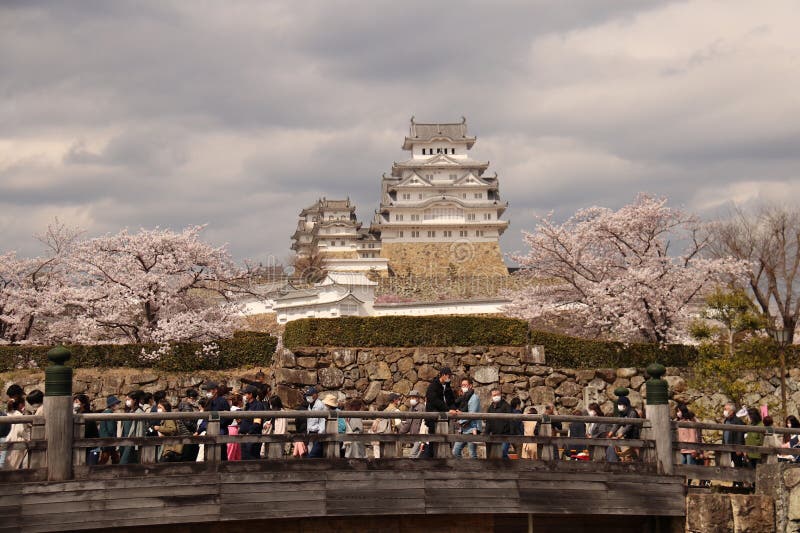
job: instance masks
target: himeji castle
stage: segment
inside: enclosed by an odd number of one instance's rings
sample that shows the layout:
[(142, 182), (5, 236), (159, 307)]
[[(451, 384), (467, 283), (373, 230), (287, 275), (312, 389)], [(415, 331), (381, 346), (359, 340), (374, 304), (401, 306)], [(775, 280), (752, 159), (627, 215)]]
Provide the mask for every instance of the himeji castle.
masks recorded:
[(453, 123), (418, 123), (412, 116), (409, 132), (401, 147), (411, 155), (407, 160), (393, 163), (390, 174), (382, 175), (380, 204), (367, 232), (355, 219), (354, 208), (349, 201), (321, 199), (317, 204), (302, 211), (292, 247), (298, 253), (310, 253), (312, 247), (331, 259), (325, 263), (330, 270), (373, 270), (385, 276), (388, 261), (388, 273), (399, 276), (415, 275), (433, 277), (459, 275), (504, 276), (508, 274), (499, 246), (499, 238), (510, 223), (501, 219), (508, 205), (500, 196), (497, 174), (486, 174), (490, 162), (473, 159), (469, 154), (477, 138), (468, 134), (466, 119)]

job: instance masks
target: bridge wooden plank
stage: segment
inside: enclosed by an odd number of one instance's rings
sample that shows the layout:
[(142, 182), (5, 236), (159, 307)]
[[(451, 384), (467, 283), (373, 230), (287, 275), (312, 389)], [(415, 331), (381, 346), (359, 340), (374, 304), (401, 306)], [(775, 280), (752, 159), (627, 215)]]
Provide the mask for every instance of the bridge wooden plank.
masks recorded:
[(325, 490), (291, 491), (282, 490), (265, 492), (255, 488), (252, 492), (222, 495), (220, 502), (227, 509), (228, 505), (235, 504), (271, 503), (280, 504), (284, 502), (318, 500), (323, 500), (326, 495)]
[(716, 467), (710, 467), (694, 465), (675, 465), (675, 473), (690, 479), (710, 479), (722, 481), (737, 482), (744, 482), (755, 483), (755, 470), (750, 468)]

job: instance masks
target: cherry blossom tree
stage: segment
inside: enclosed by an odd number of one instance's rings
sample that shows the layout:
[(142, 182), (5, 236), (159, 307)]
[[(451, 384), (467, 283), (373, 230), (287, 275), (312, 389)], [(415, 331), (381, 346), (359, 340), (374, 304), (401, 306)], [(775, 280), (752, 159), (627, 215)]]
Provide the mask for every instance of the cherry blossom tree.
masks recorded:
[[(685, 335), (690, 307), (717, 286), (730, 283), (744, 276), (748, 266), (746, 262), (729, 258), (707, 259), (700, 254), (709, 244), (701, 234), (697, 217), (668, 207), (666, 199), (640, 194), (634, 202), (616, 211), (599, 207), (584, 208), (562, 224), (555, 223), (550, 215), (540, 218), (534, 233), (522, 232), (530, 251), (525, 255), (511, 255), (522, 266), (521, 275), (529, 278), (530, 283), (515, 293), (507, 311), (514, 315), (530, 319), (556, 315), (570, 315), (571, 333), (600, 335), (622, 339), (662, 343), (675, 341)], [(672, 241), (685, 243), (685, 249), (673, 255), (671, 248)]]
[(48, 227), (45, 233), (36, 237), (46, 248), (45, 256), (33, 258), (20, 258), (13, 251), (0, 254), (0, 342), (25, 342), (38, 339), (47, 320), (60, 315), (65, 311), (65, 303), (64, 294), (66, 279), (64, 267), (66, 258), (81, 232), (80, 229), (68, 227), (56, 219)]
[(53, 329), (74, 342), (135, 342), (202, 341), (230, 336), (239, 322), (239, 307), (231, 301), (233, 282), (241, 274), (224, 248), (212, 246), (198, 239), (203, 226), (192, 226), (180, 232), (160, 229), (144, 230), (132, 234), (125, 230), (117, 234), (87, 240), (76, 245), (68, 258), (73, 279), (68, 304), (73, 311), (61, 324), (54, 324)]

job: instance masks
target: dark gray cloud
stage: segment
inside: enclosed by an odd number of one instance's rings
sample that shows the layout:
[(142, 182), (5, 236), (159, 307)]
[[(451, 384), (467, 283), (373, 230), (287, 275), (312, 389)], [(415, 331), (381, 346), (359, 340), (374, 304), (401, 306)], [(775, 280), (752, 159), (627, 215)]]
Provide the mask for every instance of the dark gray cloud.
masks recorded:
[(352, 197), (365, 224), (378, 202), (381, 174), (406, 155), (399, 149), (412, 113), (420, 120), (456, 120), (464, 114), (477, 137), (476, 158), (489, 159), (501, 178), (501, 192), (512, 204), (506, 216), (513, 222), (502, 243), (507, 251), (520, 247), (519, 229), (533, 227), (533, 216), (553, 210), (560, 218), (588, 205), (622, 206), (641, 190), (669, 196), (676, 204), (709, 216), (731, 201), (750, 203), (800, 193), (798, 70), (797, 14), (790, 0), (771, 2), (768, 8), (741, 0), (720, 4), (710, 1), (663, 2), (613, 1), (461, 1), (151, 2), (9, 2), (0, 8), (0, 248), (36, 254), (34, 235), (55, 216), (98, 234), (128, 228), (208, 224), (207, 239), (228, 245), (237, 258), (286, 257), (298, 210), (320, 197)]

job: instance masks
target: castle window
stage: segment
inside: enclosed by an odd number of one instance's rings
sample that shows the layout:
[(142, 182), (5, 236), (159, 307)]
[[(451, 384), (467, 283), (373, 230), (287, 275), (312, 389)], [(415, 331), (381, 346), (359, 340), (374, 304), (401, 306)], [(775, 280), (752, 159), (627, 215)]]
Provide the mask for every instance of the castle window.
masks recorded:
[(491, 220), (492, 218), (492, 214), (490, 213), (485, 213), (484, 216), (484, 220)]
[(483, 197), (483, 193), (474, 193), (474, 198), (477, 199), (482, 199)]
[(450, 179), (454, 180), (457, 179), (457, 174), (451, 174), (449, 175)]
[(431, 230), (430, 229), (427, 233), (427, 235), (429, 238), (433, 238), (436, 237), (436, 232)]
[(443, 232), (443, 236), (447, 238), (452, 237), (452, 231), (446, 230), (444, 231)]
[(462, 237), (466, 237), (468, 236), (468, 232), (465, 230), (460, 230), (459, 232), (459, 236)]
[(414, 221), (419, 221), (420, 217), (420, 215), (418, 214), (412, 214), (411, 216), (411, 220)]
[(330, 241), (330, 246), (335, 247), (333, 246), (337, 246), (336, 245), (335, 241)]
[(468, 221), (472, 221), (476, 220), (475, 214), (473, 213), (469, 213), (466, 218), (467, 218)]
[(462, 199), (466, 199), (467, 197), (467, 193), (462, 193)]
[(484, 231), (482, 230), (476, 230), (476, 237), (483, 237), (484, 235)]
[(404, 238), (404, 233), (403, 231), (399, 231), (398, 233), (398, 237), (402, 238), (403, 236)]
[(422, 155), (426, 155), (426, 149), (424, 148), (422, 148)]
[(437, 148), (437, 154), (441, 154), (442, 152), (442, 148)]
[(410, 200), (411, 198), (411, 194), (409, 193), (403, 193), (402, 195), (402, 199), (405, 200)]
[(395, 214), (395, 221), (403, 221), (403, 214)]
[(425, 177), (430, 180), (434, 178), (433, 174), (426, 174)]
[(411, 237), (414, 238), (419, 238), (419, 231), (412, 231), (411, 233)]
[(455, 148), (451, 148), (451, 154), (455, 155)]

